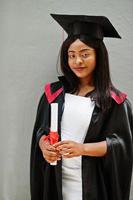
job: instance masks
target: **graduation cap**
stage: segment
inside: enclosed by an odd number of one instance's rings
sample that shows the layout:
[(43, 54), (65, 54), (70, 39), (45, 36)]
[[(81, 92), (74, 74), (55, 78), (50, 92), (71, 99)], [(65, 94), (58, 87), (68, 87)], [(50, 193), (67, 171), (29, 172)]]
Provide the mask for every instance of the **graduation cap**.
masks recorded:
[(69, 35), (67, 36), (82, 35), (87, 35), (92, 39), (98, 39), (103, 40), (103, 37), (122, 38), (121, 37), (116, 30), (112, 24), (107, 17), (103, 16), (96, 16), (78, 15), (67, 15), (55, 14), (51, 14), (51, 15), (59, 24), (66, 32)]

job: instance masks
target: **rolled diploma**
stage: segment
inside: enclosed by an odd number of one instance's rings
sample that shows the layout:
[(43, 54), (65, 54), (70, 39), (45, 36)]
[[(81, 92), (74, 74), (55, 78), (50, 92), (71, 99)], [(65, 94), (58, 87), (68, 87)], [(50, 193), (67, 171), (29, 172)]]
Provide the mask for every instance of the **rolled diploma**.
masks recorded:
[[(58, 126), (58, 103), (51, 103), (51, 126), (50, 124), (51, 128), (52, 133), (53, 132), (57, 132)], [(57, 163), (57, 161), (53, 162), (52, 161), (51, 165), (56, 165)]]
[(57, 132), (58, 122), (58, 103), (52, 103), (51, 106), (51, 131), (56, 132)]

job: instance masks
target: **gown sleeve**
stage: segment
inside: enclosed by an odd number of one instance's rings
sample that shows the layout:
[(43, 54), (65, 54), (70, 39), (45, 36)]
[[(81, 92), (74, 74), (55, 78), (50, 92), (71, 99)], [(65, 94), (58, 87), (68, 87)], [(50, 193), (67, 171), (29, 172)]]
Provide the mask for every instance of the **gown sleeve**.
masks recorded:
[(30, 165), (30, 186), (31, 196), (31, 200), (38, 199), (42, 200), (43, 192), (43, 172), (42, 168), (45, 168), (46, 164), (46, 162), (42, 155), (42, 153), (39, 147), (38, 142), (40, 138), (43, 134), (47, 135), (49, 132), (49, 105), (46, 97), (44, 93), (41, 98), (38, 106), (36, 118), (34, 127), (33, 132), (31, 146)]
[(107, 191), (110, 200), (129, 200), (130, 188), (132, 171), (133, 157), (133, 137), (132, 139), (133, 133), (133, 118), (131, 106), (130, 102), (126, 99), (121, 105), (116, 105), (116, 106), (111, 114), (110, 127), (107, 128), (108, 131), (111, 130), (106, 136), (107, 148), (107, 153), (105, 157), (104, 158), (104, 172), (106, 184), (108, 192)]

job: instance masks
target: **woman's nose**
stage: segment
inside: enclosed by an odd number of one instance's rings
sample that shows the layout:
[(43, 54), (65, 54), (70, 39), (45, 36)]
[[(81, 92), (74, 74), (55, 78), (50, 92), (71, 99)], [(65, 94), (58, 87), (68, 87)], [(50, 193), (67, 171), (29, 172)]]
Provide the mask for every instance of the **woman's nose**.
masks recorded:
[(75, 62), (78, 64), (82, 63), (82, 58), (79, 56), (77, 56)]

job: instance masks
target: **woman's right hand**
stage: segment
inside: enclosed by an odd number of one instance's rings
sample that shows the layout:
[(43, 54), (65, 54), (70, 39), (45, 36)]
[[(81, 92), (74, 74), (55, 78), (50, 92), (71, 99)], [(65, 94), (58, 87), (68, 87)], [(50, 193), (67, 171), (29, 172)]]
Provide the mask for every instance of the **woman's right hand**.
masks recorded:
[(39, 142), (39, 146), (42, 152), (44, 158), (48, 163), (52, 163), (53, 162), (61, 159), (61, 154), (60, 156), (59, 151), (55, 150), (57, 149), (51, 145), (50, 144), (49, 142), (45, 142), (44, 139), (46, 136), (47, 135), (43, 135), (40, 139)]

